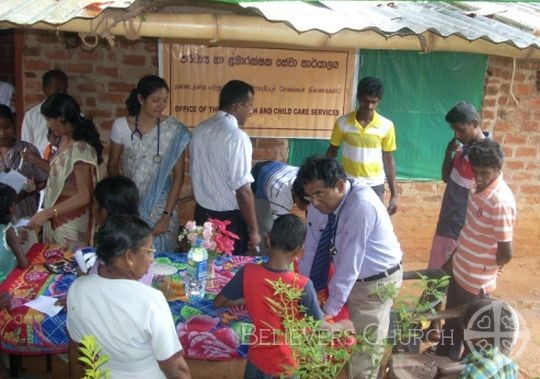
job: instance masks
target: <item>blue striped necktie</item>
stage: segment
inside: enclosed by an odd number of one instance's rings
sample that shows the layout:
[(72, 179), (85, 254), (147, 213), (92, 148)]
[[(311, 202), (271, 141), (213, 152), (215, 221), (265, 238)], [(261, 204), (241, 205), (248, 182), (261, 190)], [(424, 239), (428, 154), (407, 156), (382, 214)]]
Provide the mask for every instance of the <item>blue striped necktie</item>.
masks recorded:
[(332, 240), (334, 236), (336, 228), (336, 215), (332, 213), (328, 215), (327, 226), (323, 229), (317, 248), (311, 268), (310, 277), (314, 285), (315, 290), (319, 291), (325, 288), (327, 285), (331, 259), (330, 249), (332, 248)]

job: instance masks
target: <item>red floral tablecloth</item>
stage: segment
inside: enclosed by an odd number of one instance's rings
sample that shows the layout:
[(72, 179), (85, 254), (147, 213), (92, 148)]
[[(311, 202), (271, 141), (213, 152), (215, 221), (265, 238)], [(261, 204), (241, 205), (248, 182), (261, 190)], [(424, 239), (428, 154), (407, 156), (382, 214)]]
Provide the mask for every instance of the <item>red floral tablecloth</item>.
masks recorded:
[[(187, 358), (211, 360), (222, 360), (246, 357), (248, 349), (249, 337), (253, 329), (252, 323), (244, 306), (216, 309), (212, 305), (213, 298), (244, 264), (252, 262), (261, 263), (264, 259), (260, 257), (228, 256), (217, 256), (212, 262), (215, 277), (207, 282), (206, 294), (204, 299), (187, 302), (183, 294), (183, 289), (179, 291), (180, 295), (176, 299), (163, 291), (168, 300), (180, 340)], [(187, 259), (185, 254), (165, 254), (157, 254), (156, 261), (175, 266), (179, 270), (177, 274), (166, 277), (166, 282), (172, 280), (181, 282), (182, 273), (186, 268)], [(158, 276), (152, 284), (158, 288), (163, 287)]]
[[(177, 332), (187, 359), (223, 360), (246, 357), (248, 349), (249, 339), (253, 326), (245, 307), (241, 306), (227, 308), (215, 309), (212, 304), (213, 298), (245, 263), (263, 263), (263, 257), (219, 256), (214, 259), (212, 264), (215, 277), (208, 281), (205, 298), (188, 302), (183, 292), (182, 274), (185, 270), (187, 261), (185, 254), (171, 253), (159, 253), (156, 257), (156, 262), (175, 266), (179, 271), (172, 275), (154, 277), (153, 286), (162, 290), (167, 298), (177, 328)], [(45, 263), (69, 262), (72, 255), (54, 247), (40, 244), (35, 244), (28, 253), (30, 264), (26, 269), (15, 269), (0, 286), (0, 291), (8, 291), (11, 296), (9, 307), (0, 311), (0, 350), (17, 355), (50, 354), (66, 352), (69, 339), (66, 328), (67, 313), (65, 309), (52, 318), (23, 304), (41, 295), (60, 297), (66, 296), (69, 287), (76, 277), (73, 273), (53, 274), (46, 268)]]
[(26, 269), (16, 268), (0, 286), (0, 291), (6, 291), (10, 293), (11, 297), (8, 307), (0, 312), (0, 349), (7, 352), (21, 355), (62, 353), (67, 351), (68, 338), (66, 331), (66, 310), (62, 311), (54, 317), (50, 317), (36, 310), (23, 306), (29, 301), (41, 295), (60, 297), (66, 296), (69, 287), (76, 277), (72, 274), (53, 274), (45, 267), (45, 263), (52, 263), (65, 262), (70, 258), (70, 254), (66, 253), (60, 249), (40, 244), (35, 244), (28, 253), (29, 265)]
[[(69, 287), (76, 278), (74, 274), (52, 274), (44, 264), (69, 260), (72, 255), (57, 248), (36, 243), (28, 253), (30, 264), (26, 269), (15, 269), (0, 286), (0, 291), (7, 291), (12, 295), (8, 308), (0, 311), (0, 350), (19, 355), (66, 353), (69, 340), (66, 328), (67, 312), (63, 310), (53, 318), (23, 305), (40, 295), (62, 297), (66, 295)], [(206, 297), (202, 300), (189, 302), (184, 297), (168, 298), (171, 311), (177, 327), (178, 334), (187, 358), (219, 360), (244, 357), (247, 353), (247, 344), (252, 327), (249, 317), (244, 307), (216, 309), (212, 306), (212, 299), (243, 265), (249, 262), (263, 262), (261, 257), (220, 257), (214, 261), (215, 278), (208, 286)], [(166, 277), (168, 281), (181, 282), (182, 273), (186, 266), (186, 254), (166, 253), (159, 253), (156, 258), (157, 262), (173, 265), (179, 270), (176, 274)], [(153, 285), (159, 289), (163, 283), (163, 277), (156, 277)]]

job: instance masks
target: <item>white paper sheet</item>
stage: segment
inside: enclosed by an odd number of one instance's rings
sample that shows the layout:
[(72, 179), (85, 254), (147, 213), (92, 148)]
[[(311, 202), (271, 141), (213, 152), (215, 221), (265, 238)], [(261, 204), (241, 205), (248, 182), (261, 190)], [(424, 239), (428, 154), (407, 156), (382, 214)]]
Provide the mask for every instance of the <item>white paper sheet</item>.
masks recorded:
[(25, 176), (14, 170), (10, 170), (8, 173), (0, 172), (0, 182), (10, 186), (15, 189), (18, 194), (26, 184), (28, 180)]
[(23, 228), (27, 226), (30, 220), (30, 218), (22, 218), (18, 220), (18, 221), (14, 226), (16, 229)]
[(24, 305), (26, 306), (35, 309), (52, 317), (59, 313), (63, 307), (55, 304), (58, 298), (46, 296), (40, 296)]

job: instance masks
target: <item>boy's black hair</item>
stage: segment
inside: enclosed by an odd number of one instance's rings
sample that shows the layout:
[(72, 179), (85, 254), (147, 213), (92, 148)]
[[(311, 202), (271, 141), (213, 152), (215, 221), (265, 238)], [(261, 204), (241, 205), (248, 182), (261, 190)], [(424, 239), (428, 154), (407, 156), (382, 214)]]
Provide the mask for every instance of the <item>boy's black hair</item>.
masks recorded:
[(0, 182), (0, 224), (6, 225), (11, 222), (12, 218), (10, 208), (16, 200), (17, 194), (15, 190), (10, 186)]
[(322, 156), (312, 156), (307, 158), (303, 165), (300, 168), (297, 175), (297, 181), (304, 185), (316, 180), (321, 180), (325, 183), (325, 187), (334, 188), (339, 180), (346, 180), (347, 178), (345, 171), (339, 162), (334, 158)]
[(449, 124), (458, 123), (470, 123), (473, 121), (480, 121), (480, 117), (477, 110), (471, 103), (464, 101), (460, 101), (446, 114), (445, 119)]
[(375, 96), (382, 99), (384, 93), (384, 89), (383, 82), (379, 78), (373, 77), (365, 77), (358, 82), (357, 91), (357, 96), (358, 98), (366, 96)]
[(472, 167), (492, 168), (501, 169), (504, 161), (504, 154), (499, 143), (489, 138), (486, 138), (473, 144), (468, 150), (469, 158)]
[(106, 211), (108, 217), (118, 214), (125, 214), (138, 215), (139, 197), (139, 193), (135, 183), (130, 178), (123, 176), (115, 176), (111, 177), (108, 177), (100, 181), (96, 186), (94, 192), (94, 198), (96, 199), (98, 206)]
[(291, 214), (287, 214), (278, 217), (274, 222), (273, 226), (269, 234), (270, 240), (270, 247), (279, 250), (286, 252), (291, 252), (303, 246), (307, 229), (303, 220), (298, 216)]

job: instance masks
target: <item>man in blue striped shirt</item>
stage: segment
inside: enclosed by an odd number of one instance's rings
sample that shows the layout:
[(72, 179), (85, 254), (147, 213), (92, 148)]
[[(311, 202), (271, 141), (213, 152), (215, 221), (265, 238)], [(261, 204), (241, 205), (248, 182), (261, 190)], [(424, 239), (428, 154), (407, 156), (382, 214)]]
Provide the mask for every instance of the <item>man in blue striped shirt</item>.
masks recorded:
[[(382, 343), (388, 334), (390, 311), (394, 299), (384, 297), (381, 289), (388, 286), (401, 287), (402, 271), (401, 266), (402, 252), (387, 211), (375, 192), (365, 184), (347, 177), (342, 166), (333, 158), (321, 157), (309, 157), (299, 171), (298, 179), (303, 185), (306, 198), (311, 204), (308, 209), (308, 228), (305, 246), (305, 254), (300, 263), (300, 273), (307, 276), (315, 283), (321, 282), (321, 278), (311, 277), (325, 271), (316, 268), (321, 260), (333, 260), (335, 271), (331, 279), (324, 278), (328, 283), (329, 296), (322, 308), (327, 316), (335, 316), (346, 303), (359, 338), (370, 334), (376, 338), (377, 344)], [(374, 347), (371, 353), (355, 353), (352, 360), (353, 378), (373, 378), (377, 377), (378, 365), (373, 366), (372, 361), (380, 361), (383, 349)], [(333, 231), (328, 232), (327, 224), (330, 219), (334, 226)]]
[[(293, 185), (297, 176), (298, 168), (279, 161), (262, 161), (255, 164), (251, 171), (254, 181), (251, 186), (255, 199), (255, 210), (260, 234), (262, 238), (269, 233), (273, 225), (275, 219), (282, 215), (290, 214), (295, 204), (301, 210), (305, 211), (307, 204), (303, 199), (299, 199), (293, 192)], [(262, 245), (261, 249), (262, 255), (267, 255), (268, 251), (268, 247)]]

